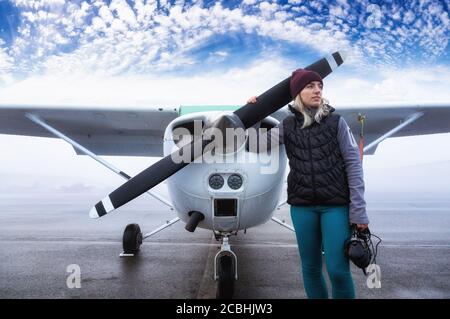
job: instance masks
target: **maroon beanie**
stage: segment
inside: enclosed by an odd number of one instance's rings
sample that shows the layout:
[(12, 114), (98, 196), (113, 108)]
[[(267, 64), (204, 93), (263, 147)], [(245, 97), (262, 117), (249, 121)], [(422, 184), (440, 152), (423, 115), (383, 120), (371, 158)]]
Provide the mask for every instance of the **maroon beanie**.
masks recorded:
[(290, 82), (290, 89), (291, 97), (294, 99), (305, 86), (309, 83), (313, 81), (318, 81), (322, 83), (323, 85), (323, 82), (321, 76), (317, 73), (313, 71), (302, 69), (296, 69), (292, 74)]

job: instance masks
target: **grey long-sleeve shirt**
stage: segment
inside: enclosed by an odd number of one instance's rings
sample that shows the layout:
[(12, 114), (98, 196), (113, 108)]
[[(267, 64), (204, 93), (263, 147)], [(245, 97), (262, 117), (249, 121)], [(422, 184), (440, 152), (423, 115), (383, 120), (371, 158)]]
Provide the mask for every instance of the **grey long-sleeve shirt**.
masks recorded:
[[(349, 215), (349, 219), (351, 223), (360, 224), (368, 224), (369, 220), (366, 213), (366, 203), (364, 199), (364, 193), (365, 189), (362, 165), (359, 152), (358, 146), (348, 125), (342, 116), (338, 124), (338, 133), (337, 137), (341, 153), (343, 157), (346, 169), (347, 176), (350, 194)], [(268, 148), (276, 145), (283, 144), (283, 128), (282, 122), (266, 133), (267, 137), (261, 136), (262, 142), (266, 142)], [(273, 134), (271, 133), (278, 131), (278, 134)]]

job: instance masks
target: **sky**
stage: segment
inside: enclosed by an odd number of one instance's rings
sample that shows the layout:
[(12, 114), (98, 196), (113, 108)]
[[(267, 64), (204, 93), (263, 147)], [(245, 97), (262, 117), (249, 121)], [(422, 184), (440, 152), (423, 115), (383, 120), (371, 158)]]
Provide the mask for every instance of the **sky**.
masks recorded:
[[(146, 107), (150, 105), (178, 106), (183, 105), (242, 105), (251, 96), (264, 91), (288, 76), (291, 72), (335, 51), (346, 51), (347, 59), (337, 71), (325, 79), (324, 94), (333, 105), (404, 102), (450, 102), (449, 2), (433, 0), (415, 1), (324, 0), (260, 1), (124, 1), (0, 0), (0, 104), (77, 105), (94, 105)], [(77, 156), (63, 141), (1, 135), (0, 140), (0, 193), (24, 188), (90, 189), (101, 187), (112, 189), (123, 181), (87, 158)], [(440, 135), (390, 139), (382, 143), (374, 156), (368, 156), (364, 161), (367, 189), (372, 190), (421, 190), (450, 192), (450, 153), (445, 146), (450, 143), (450, 133)], [(156, 159), (111, 157), (107, 159), (131, 173), (137, 173)]]

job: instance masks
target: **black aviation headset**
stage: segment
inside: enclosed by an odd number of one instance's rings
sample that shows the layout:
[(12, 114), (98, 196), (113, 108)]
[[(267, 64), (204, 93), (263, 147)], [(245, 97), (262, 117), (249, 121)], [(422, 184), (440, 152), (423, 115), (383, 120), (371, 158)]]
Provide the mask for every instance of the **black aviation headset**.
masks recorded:
[[(366, 268), (372, 263), (376, 263), (376, 259), (378, 246), (381, 242), (381, 238), (375, 235), (370, 232), (369, 227), (361, 231), (358, 230), (356, 224), (352, 224), (351, 229), (351, 234), (350, 238), (346, 240), (344, 247), (345, 254), (357, 267), (361, 268), (364, 274), (366, 275)], [(374, 246), (370, 236), (377, 237), (378, 241), (374, 248)]]

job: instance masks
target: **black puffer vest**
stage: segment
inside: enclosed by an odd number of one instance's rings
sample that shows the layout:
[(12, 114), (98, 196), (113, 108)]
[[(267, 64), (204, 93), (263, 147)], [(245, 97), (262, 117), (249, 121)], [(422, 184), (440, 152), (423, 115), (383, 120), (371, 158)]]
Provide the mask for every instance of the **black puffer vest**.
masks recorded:
[(307, 128), (301, 129), (303, 122), (303, 115), (294, 108), (289, 106), (293, 115), (290, 115), (283, 120), (283, 135), (286, 152), (289, 160), (290, 170), (288, 177), (288, 204), (293, 205), (346, 205), (350, 202), (349, 197), (349, 190), (344, 161), (340, 151), (337, 137), (340, 115), (333, 113), (335, 109), (331, 108), (330, 112), (320, 123), (315, 122)]

